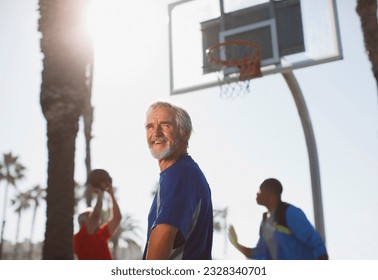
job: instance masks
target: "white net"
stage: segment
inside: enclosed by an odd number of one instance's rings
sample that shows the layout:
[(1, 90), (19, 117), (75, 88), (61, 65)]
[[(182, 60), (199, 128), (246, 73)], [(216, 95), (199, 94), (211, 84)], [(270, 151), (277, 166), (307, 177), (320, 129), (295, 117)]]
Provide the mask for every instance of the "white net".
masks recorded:
[(242, 97), (250, 92), (250, 79), (240, 80), (240, 72), (230, 72), (230, 68), (224, 67), (219, 71), (218, 70), (217, 75), (220, 86), (220, 97), (223, 99), (233, 99), (238, 97)]
[(260, 61), (260, 54), (259, 47), (254, 43), (243, 41), (236, 41), (232, 42), (226, 42), (215, 45), (211, 47), (207, 50), (208, 61), (217, 69), (217, 76), (221, 91), (220, 96), (227, 99), (232, 99), (236, 97), (243, 96), (250, 92), (250, 79), (261, 76)]

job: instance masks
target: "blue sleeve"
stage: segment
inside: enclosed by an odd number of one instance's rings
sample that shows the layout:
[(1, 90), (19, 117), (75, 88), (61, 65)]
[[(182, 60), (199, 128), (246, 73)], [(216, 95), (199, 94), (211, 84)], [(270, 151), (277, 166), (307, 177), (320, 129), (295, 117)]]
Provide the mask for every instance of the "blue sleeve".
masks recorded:
[(327, 254), (327, 251), (324, 243), (320, 235), (306, 217), (302, 210), (294, 206), (287, 207), (286, 216), (286, 222), (296, 238), (311, 248), (314, 253), (317, 258), (322, 255)]
[(262, 222), (260, 225), (260, 234), (259, 239), (256, 245), (256, 247), (252, 248), (252, 254), (251, 258), (253, 259), (260, 260), (270, 259), (270, 255), (268, 251), (268, 249), (263, 237), (261, 235), (261, 230)]
[(267, 248), (265, 243), (262, 237), (260, 237), (257, 244), (255, 248), (252, 248), (252, 254), (251, 258), (257, 260), (263, 260), (268, 259), (266, 255)]
[(169, 224), (174, 226), (179, 229), (185, 240), (187, 239), (189, 233), (191, 221), (198, 203), (200, 199), (197, 199), (195, 182), (192, 176), (186, 172), (178, 172), (166, 177), (161, 185), (160, 194), (160, 207), (158, 211), (158, 216), (155, 221), (155, 225), (160, 224)]

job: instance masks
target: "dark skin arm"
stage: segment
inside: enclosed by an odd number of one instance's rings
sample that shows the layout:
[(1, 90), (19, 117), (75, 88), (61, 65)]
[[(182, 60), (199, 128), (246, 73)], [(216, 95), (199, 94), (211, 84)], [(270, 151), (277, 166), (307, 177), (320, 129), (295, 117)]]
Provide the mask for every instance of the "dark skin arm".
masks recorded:
[(239, 245), (235, 246), (245, 257), (250, 259), (251, 258), (253, 253), (253, 249), (248, 247), (246, 247), (240, 244), (237, 244)]
[(158, 224), (152, 231), (149, 239), (146, 258), (148, 260), (164, 260), (168, 259), (172, 251), (174, 242), (177, 234), (178, 234), (178, 229), (172, 225), (166, 224)]
[(234, 228), (231, 224), (229, 227), (228, 233), (229, 239), (232, 245), (239, 251), (248, 258), (252, 258), (253, 250), (252, 248), (246, 247), (242, 245), (238, 242), (238, 238)]

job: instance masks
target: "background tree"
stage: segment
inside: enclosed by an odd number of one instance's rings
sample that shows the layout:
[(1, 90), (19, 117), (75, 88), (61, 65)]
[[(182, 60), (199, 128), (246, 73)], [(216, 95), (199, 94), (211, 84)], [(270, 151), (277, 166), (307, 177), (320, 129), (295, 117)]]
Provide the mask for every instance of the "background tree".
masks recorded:
[(35, 185), (31, 190), (29, 190), (30, 199), (34, 204), (30, 234), (30, 242), (29, 255), (29, 259), (32, 259), (33, 255), (34, 248), (33, 244), (33, 240), (35, 224), (37, 211), (40, 205), (40, 201), (45, 199), (46, 194), (46, 190), (39, 185)]
[(3, 212), (2, 225), (0, 241), (0, 259), (3, 259), (4, 230), (6, 225), (6, 217), (8, 202), (8, 190), (10, 185), (16, 187), (16, 182), (24, 177), (25, 167), (17, 161), (19, 157), (11, 155), (13, 153), (5, 153), (3, 156), (3, 162), (0, 162), (0, 182), (5, 179), (6, 185), (5, 193), (4, 197)]
[(217, 232), (222, 233), (224, 238), (224, 242), (223, 253), (225, 257), (227, 253), (228, 235), (228, 228), (227, 230), (228, 224), (227, 219), (228, 213), (228, 209), (227, 207), (225, 208), (220, 208), (216, 209), (216, 207), (213, 211), (214, 225), (214, 231)]
[(372, 69), (377, 85), (378, 89), (378, 32), (377, 9), (377, 0), (357, 0), (357, 6), (356, 11), (360, 17), (362, 30), (364, 38), (365, 47), (370, 61), (372, 65)]
[[(92, 88), (93, 74), (93, 53), (88, 64), (87, 71), (86, 89), (84, 101), (83, 112), (84, 134), (85, 138), (85, 142), (86, 154), (85, 163), (87, 176), (92, 169), (91, 162), (91, 143), (92, 135), (93, 113), (94, 109), (91, 103)], [(86, 199), (86, 204), (90, 208), (93, 196), (91, 192), (86, 189), (85, 195)]]
[(19, 242), (20, 224), (23, 211), (29, 208), (30, 207), (30, 203), (31, 197), (29, 192), (18, 192), (15, 196), (11, 201), (11, 205), (15, 206), (15, 211), (17, 214), (17, 220), (16, 239), (16, 243), (14, 251), (13, 259), (17, 259), (18, 257), (19, 246)]
[[(128, 248), (136, 248), (140, 250), (140, 255), (142, 255), (140, 244), (139, 246), (141, 240), (140, 235), (142, 231), (141, 227), (140, 227), (135, 219), (131, 216), (127, 214), (122, 214), (123, 218), (117, 231), (113, 235), (110, 240), (113, 245), (112, 252), (113, 258), (118, 259), (118, 251), (120, 240)], [(139, 256), (134, 256), (137, 257)]]
[(79, 119), (83, 112), (83, 108), (87, 91), (88, 69), (93, 57), (92, 45), (84, 26), (84, 13), (89, 1), (60, 0), (39, 0), (39, 30), (41, 34), (41, 50), (44, 56), (43, 63), (41, 94), (40, 99), (42, 110), (47, 122), (48, 167), (47, 194), (46, 198), (47, 204), (47, 213), (45, 237), (43, 251), (43, 259), (73, 259), (72, 237), (73, 233), (74, 191), (74, 175), (75, 143), (79, 125)]

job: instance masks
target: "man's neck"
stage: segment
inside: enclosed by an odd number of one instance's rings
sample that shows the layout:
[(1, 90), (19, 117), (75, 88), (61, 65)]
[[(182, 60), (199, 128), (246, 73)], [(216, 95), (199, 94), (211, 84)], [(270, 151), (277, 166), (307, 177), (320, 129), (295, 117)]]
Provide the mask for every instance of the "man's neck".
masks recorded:
[(281, 201), (282, 200), (274, 200), (272, 201), (266, 205), (267, 208), (270, 214), (274, 212), (274, 211), (277, 207)]
[(185, 151), (172, 156), (172, 157), (165, 159), (159, 160), (159, 164), (160, 170), (161, 172), (165, 170), (171, 166), (181, 157), (188, 154), (186, 150)]

